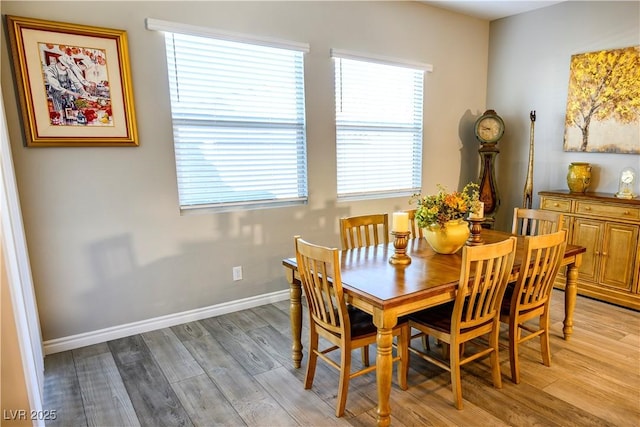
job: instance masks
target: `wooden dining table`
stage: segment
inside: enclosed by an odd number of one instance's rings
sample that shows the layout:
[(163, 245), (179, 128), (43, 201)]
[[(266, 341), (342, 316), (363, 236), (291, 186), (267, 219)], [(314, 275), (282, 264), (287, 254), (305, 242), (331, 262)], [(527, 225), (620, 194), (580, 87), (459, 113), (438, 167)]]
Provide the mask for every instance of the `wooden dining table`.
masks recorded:
[[(392, 265), (388, 260), (394, 253), (393, 243), (346, 250), (341, 251), (341, 273), (345, 297), (348, 303), (372, 315), (374, 323), (378, 329), (377, 338), (376, 374), (378, 399), (377, 426), (389, 426), (391, 410), (389, 402), (392, 382), (392, 329), (397, 323), (399, 317), (433, 306), (454, 300), (461, 268), (462, 250), (449, 255), (435, 253), (424, 238), (409, 239), (407, 253), (411, 258), (410, 265)], [(282, 260), (290, 287), (290, 315), (292, 338), (292, 355), (294, 366), (299, 369), (302, 358), (301, 331), (302, 327), (301, 283), (297, 274), (296, 257)], [(569, 339), (573, 331), (573, 312), (575, 307), (577, 291), (577, 275), (585, 247), (567, 244), (562, 265), (567, 267), (565, 293), (565, 314), (563, 332), (565, 341)], [(513, 234), (490, 229), (482, 229), (481, 239), (486, 243), (498, 242), (507, 238)], [(522, 263), (524, 252), (524, 238), (519, 235), (514, 266), (510, 279), (515, 282)]]

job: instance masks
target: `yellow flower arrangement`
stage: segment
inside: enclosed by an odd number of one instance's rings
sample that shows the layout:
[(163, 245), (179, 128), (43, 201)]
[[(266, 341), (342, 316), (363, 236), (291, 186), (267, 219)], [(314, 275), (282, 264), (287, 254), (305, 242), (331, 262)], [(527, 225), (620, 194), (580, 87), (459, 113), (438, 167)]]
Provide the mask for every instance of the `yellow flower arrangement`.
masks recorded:
[(477, 213), (479, 197), (479, 185), (473, 182), (469, 182), (461, 191), (447, 192), (445, 187), (439, 184), (437, 186), (439, 190), (437, 194), (424, 196), (420, 194), (416, 194), (411, 197), (410, 203), (416, 203), (417, 207), (415, 216), (418, 226), (422, 228), (438, 225), (443, 229), (447, 221), (463, 219), (467, 216), (469, 212)]

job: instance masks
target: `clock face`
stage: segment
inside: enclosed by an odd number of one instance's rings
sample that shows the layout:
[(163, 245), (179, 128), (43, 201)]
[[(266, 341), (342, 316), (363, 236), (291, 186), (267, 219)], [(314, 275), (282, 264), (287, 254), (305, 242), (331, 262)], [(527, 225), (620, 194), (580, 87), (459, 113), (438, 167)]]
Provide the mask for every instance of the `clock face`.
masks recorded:
[(629, 170), (626, 170), (622, 172), (621, 177), (621, 181), (628, 184), (633, 182), (634, 178), (633, 172)]
[(476, 136), (481, 142), (486, 143), (494, 143), (498, 141), (502, 136), (504, 131), (504, 126), (502, 121), (499, 117), (495, 116), (485, 116), (487, 117), (482, 117), (477, 121), (475, 130)]

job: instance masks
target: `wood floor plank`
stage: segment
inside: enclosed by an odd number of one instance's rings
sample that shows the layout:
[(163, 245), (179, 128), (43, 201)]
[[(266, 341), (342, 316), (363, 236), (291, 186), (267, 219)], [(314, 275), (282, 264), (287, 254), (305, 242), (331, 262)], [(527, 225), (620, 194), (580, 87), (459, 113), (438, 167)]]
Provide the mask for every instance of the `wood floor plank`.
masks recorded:
[(263, 349), (266, 350), (282, 367), (292, 368), (291, 349), (291, 338), (285, 336), (273, 327), (271, 325), (264, 327), (247, 331), (247, 335)]
[(593, 424), (594, 426), (599, 425), (607, 425), (623, 427), (637, 427), (640, 423), (640, 400), (638, 395), (629, 399), (627, 395), (614, 394), (610, 394), (599, 387), (597, 388), (578, 380), (571, 378), (564, 381), (559, 381), (546, 388), (545, 392), (553, 395), (557, 401), (567, 402), (584, 411), (597, 417), (603, 421), (599, 424)]
[[(626, 371), (629, 381), (624, 381), (625, 375), (624, 371), (616, 373), (617, 368), (608, 364), (576, 354), (567, 353), (567, 357), (571, 357), (571, 363), (565, 363), (567, 359), (560, 359), (558, 365), (566, 371), (572, 370), (573, 376), (566, 375), (562, 381), (558, 381), (545, 388), (544, 391), (552, 394), (556, 397), (580, 407), (584, 407), (584, 402), (589, 402), (588, 407), (589, 412), (601, 417), (614, 420), (614, 424), (619, 424), (618, 418), (637, 421), (636, 425), (640, 425), (640, 392), (638, 376), (636, 372)], [(596, 363), (598, 368), (592, 368)]]
[(229, 353), (212, 335), (208, 334), (182, 342), (209, 376), (226, 398), (232, 405), (247, 425), (296, 425), (295, 421), (266, 391), (243, 366), (239, 360)]
[(580, 379), (586, 383), (593, 383), (615, 390), (619, 390), (626, 387), (627, 390), (638, 389), (637, 385), (640, 384), (640, 373), (638, 370), (639, 365), (629, 364), (624, 358), (622, 362), (611, 363), (609, 359), (600, 359), (592, 354), (586, 354), (574, 351), (568, 348), (557, 354), (552, 366), (557, 366), (562, 369), (565, 375), (571, 370), (574, 376), (580, 375)]
[(466, 379), (466, 387), (463, 392), (466, 399), (477, 406), (484, 407), (488, 404), (504, 408), (496, 416), (510, 425), (533, 425), (550, 426), (554, 425), (561, 426), (603, 427), (610, 426), (605, 420), (598, 418), (567, 402), (556, 399), (551, 395), (529, 386), (525, 383), (516, 384), (504, 382), (502, 390), (487, 386), (483, 378), (475, 375), (469, 375)]
[(272, 304), (267, 304), (265, 305), (259, 306), (252, 309), (256, 314), (267, 322), (267, 324), (271, 326), (282, 333), (288, 333), (288, 337), (290, 340), (290, 318), (288, 312), (284, 312)]
[(74, 350), (73, 352), (87, 420), (89, 426), (139, 426), (140, 424), (126, 389), (110, 352), (106, 353), (96, 353)]
[[(569, 342), (559, 339), (566, 347), (552, 354), (552, 360), (551, 367), (544, 366), (541, 362), (538, 349), (533, 349), (530, 342), (521, 347), (521, 377), (524, 382), (538, 389), (547, 391), (552, 389), (556, 383), (561, 383), (575, 376), (579, 377), (584, 384), (591, 384), (595, 388), (608, 388), (611, 396), (620, 396), (620, 401), (624, 401), (625, 397), (631, 396), (635, 393), (640, 403), (640, 390), (637, 386), (640, 382), (640, 374), (637, 368), (640, 364), (634, 363), (628, 364), (625, 357), (616, 358), (615, 353), (616, 343), (609, 341), (602, 337), (597, 340), (588, 339), (584, 341), (577, 338)], [(503, 363), (503, 378), (510, 379), (508, 363)], [(615, 408), (617, 399), (613, 398), (612, 404)]]
[(172, 386), (186, 411), (195, 426), (242, 426), (246, 425), (234, 408), (226, 399), (223, 394), (205, 373), (195, 377), (191, 377), (173, 384)]
[(205, 335), (210, 335), (208, 331), (197, 321), (193, 321), (184, 324), (171, 327), (171, 329), (174, 333), (178, 339), (179, 339), (183, 342), (187, 341), (191, 339), (199, 338)]
[(109, 341), (108, 344), (119, 371), (136, 412), (141, 425), (146, 426), (191, 426), (192, 424), (185, 410), (159, 367), (153, 358), (140, 335), (135, 335), (130, 337)]
[(239, 328), (244, 331), (267, 326), (269, 323), (252, 308), (236, 312), (230, 313), (224, 316), (225, 319), (233, 322)]
[(72, 350), (73, 355), (76, 360), (79, 357), (89, 357), (97, 355), (110, 353), (110, 350), (106, 342), (96, 344), (82, 347)]
[(278, 368), (256, 375), (255, 378), (271, 395), (295, 420), (299, 425), (306, 426), (347, 426), (350, 424), (343, 418), (337, 418), (334, 416), (335, 408), (324, 401), (313, 393), (301, 393), (299, 389), (295, 389), (288, 386), (288, 384), (296, 380), (291, 375), (283, 366)]
[(204, 374), (204, 371), (182, 344), (171, 329), (166, 328), (164, 329), (148, 332), (141, 335), (154, 358), (170, 383), (174, 383), (188, 378)]
[(573, 340), (567, 343), (564, 341), (562, 349), (566, 349), (597, 358), (605, 360), (616, 360), (616, 364), (623, 363), (627, 364), (626, 368), (629, 369), (639, 366), (640, 358), (638, 351), (640, 347), (640, 343), (628, 343), (623, 338), (617, 339), (594, 332), (585, 330), (581, 332), (579, 339)]
[[(394, 422), (409, 426), (445, 426), (468, 425), (487, 426), (500, 427), (504, 425), (500, 420), (487, 413), (482, 413), (471, 405), (467, 403), (465, 409), (466, 414), (460, 414), (458, 410), (453, 408), (450, 401), (443, 399), (443, 396), (431, 396), (431, 399), (426, 400), (398, 390), (399, 391), (392, 391), (390, 401), (392, 408), (399, 408), (399, 411), (392, 411), (392, 418)], [(455, 422), (451, 420), (449, 414), (455, 415)], [(375, 407), (371, 412), (373, 417), (375, 414)]]
[(200, 322), (218, 342), (222, 344), (226, 351), (232, 354), (244, 368), (251, 374), (256, 374), (264, 372), (280, 366), (278, 362), (265, 351), (229, 318), (225, 317), (220, 317), (205, 319)]
[(634, 334), (626, 334), (622, 339), (618, 340), (623, 343), (628, 344), (634, 347), (635, 348), (640, 348), (640, 335), (636, 333), (632, 333)]
[(278, 301), (271, 304), (269, 304), (284, 312), (289, 316), (290, 304), (291, 306), (290, 301), (291, 300), (287, 299), (286, 300)]
[(54, 354), (47, 355), (44, 362), (45, 366), (44, 395), (44, 408), (52, 413), (55, 413), (55, 419), (47, 421), (47, 425), (54, 426), (87, 426), (87, 421), (83, 403), (81, 390), (77, 375), (72, 353), (71, 350)]

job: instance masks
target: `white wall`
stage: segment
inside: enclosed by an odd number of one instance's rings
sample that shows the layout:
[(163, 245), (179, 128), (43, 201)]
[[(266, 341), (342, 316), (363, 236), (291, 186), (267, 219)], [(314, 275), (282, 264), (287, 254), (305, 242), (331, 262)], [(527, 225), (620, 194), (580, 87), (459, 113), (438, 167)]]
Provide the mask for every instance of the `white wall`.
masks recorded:
[[(489, 71), (487, 106), (496, 110), (505, 119), (506, 129), (497, 160), (497, 179), (502, 198), (502, 205), (497, 216), (497, 227), (509, 229), (513, 208), (522, 205), (524, 186), (527, 171), (530, 130), (529, 112), (534, 109), (537, 115), (534, 134), (534, 208), (539, 206), (538, 191), (554, 189), (568, 189), (566, 179), (569, 163), (577, 161), (590, 162), (593, 166), (593, 179), (589, 191), (616, 193), (619, 172), (626, 166), (633, 166), (640, 172), (640, 155), (563, 152), (564, 125), (570, 60), (572, 54), (640, 45), (640, 1), (616, 2), (569, 1), (554, 6), (492, 22), (490, 28)], [(640, 194), (640, 188), (636, 184), (635, 192)]]
[[(472, 130), (473, 121), (485, 110), (489, 32), (488, 22), (447, 12), (416, 2), (93, 2), (0, 2), (1, 13), (127, 30), (140, 141), (138, 148), (24, 148), (18, 106), (6, 40), (1, 45), (1, 82), (44, 340), (50, 340), (286, 289), (281, 259), (293, 254), (292, 236), (298, 234), (323, 244), (338, 245), (338, 222), (339, 216), (409, 208), (405, 198), (337, 204), (335, 192), (335, 146), (332, 62), (328, 50), (333, 47), (433, 64), (434, 71), (426, 76), (423, 190), (434, 191), (438, 182), (454, 189), (477, 177), (477, 149)], [(308, 206), (232, 213), (179, 216), (172, 137), (162, 34), (143, 29), (147, 17), (310, 43), (311, 49), (305, 60), (310, 197)], [(238, 264), (244, 266), (244, 281), (232, 282), (231, 269)]]

